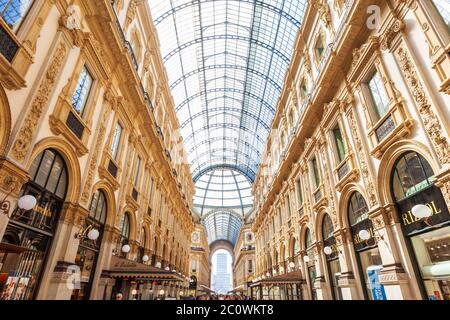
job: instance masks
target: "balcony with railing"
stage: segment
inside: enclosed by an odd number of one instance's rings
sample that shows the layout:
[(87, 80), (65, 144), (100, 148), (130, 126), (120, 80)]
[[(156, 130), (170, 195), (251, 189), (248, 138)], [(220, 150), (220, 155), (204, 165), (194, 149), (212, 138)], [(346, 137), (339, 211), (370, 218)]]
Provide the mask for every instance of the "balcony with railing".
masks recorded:
[[(313, 84), (306, 96), (301, 102), (298, 113), (297, 121), (294, 127), (296, 128), (294, 136), (289, 134), (286, 148), (280, 152), (286, 154), (286, 160), (290, 157), (290, 149), (294, 148), (302, 143), (301, 138), (304, 132), (304, 128), (308, 126), (307, 122), (311, 117), (311, 108), (323, 105), (324, 94), (326, 87), (338, 73), (342, 73), (341, 69), (335, 67), (340, 63), (337, 61), (344, 61), (351, 52), (351, 46), (341, 44), (346, 43), (352, 43), (355, 39), (357, 34), (360, 33), (364, 26), (350, 25), (349, 22), (359, 16), (368, 9), (362, 2), (359, 2), (354, 0), (346, 0), (339, 25), (334, 36), (330, 41), (313, 77)], [(280, 172), (285, 163), (281, 162), (277, 167), (273, 169), (274, 174), (267, 181), (268, 189), (266, 193), (270, 193), (274, 187), (278, 185), (275, 181), (280, 178)], [(326, 201), (322, 188), (313, 195), (314, 205)], [(338, 174), (344, 177), (352, 171), (348, 164), (343, 163), (339, 170)], [(264, 212), (264, 204), (259, 212)], [(317, 117), (316, 113), (313, 117)], [(299, 210), (300, 217), (302, 215)]]
[(26, 87), (25, 76), (29, 68), (33, 62), (33, 55), (23, 44), (12, 30), (10, 26), (0, 16), (0, 81), (7, 89), (14, 90), (20, 89)]

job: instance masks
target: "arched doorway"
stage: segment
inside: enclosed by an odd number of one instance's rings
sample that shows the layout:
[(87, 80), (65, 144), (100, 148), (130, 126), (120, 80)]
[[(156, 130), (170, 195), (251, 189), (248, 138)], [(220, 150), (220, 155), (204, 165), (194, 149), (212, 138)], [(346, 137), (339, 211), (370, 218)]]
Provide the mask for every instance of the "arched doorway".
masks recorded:
[(4, 283), (0, 287), (0, 300), (28, 300), (34, 298), (39, 284), (61, 211), (65, 200), (68, 187), (68, 177), (67, 168), (64, 160), (58, 152), (52, 149), (46, 149), (34, 159), (29, 171), (30, 179), (22, 188), (19, 196), (30, 195), (36, 197), (37, 203), (32, 210), (24, 212), (17, 207), (13, 212), (2, 240), (0, 250), (0, 260), (2, 264), (0, 272), (6, 278)]
[(120, 235), (118, 245), (117, 255), (123, 258), (127, 258), (128, 252), (129, 251), (123, 250), (125, 245), (129, 245), (130, 233), (130, 213), (126, 212), (123, 217), (121, 224), (120, 231)]
[[(106, 197), (104, 191), (99, 189), (93, 194), (89, 210), (89, 215), (86, 219), (77, 254), (75, 262), (80, 268), (80, 288), (73, 290), (71, 300), (88, 300), (90, 296), (91, 288), (95, 272), (100, 249), (102, 242), (104, 228), (106, 221), (106, 216), (108, 211)], [(91, 240), (88, 236), (88, 231), (96, 229), (99, 234), (97, 239)]]
[(314, 285), (317, 275), (313, 250), (313, 241), (310, 229), (306, 228), (304, 236), (304, 247), (306, 250), (306, 255), (304, 260), (306, 267), (308, 278), (311, 297), (312, 301), (317, 299), (317, 294)]
[[(374, 300), (385, 300), (386, 296), (384, 288), (379, 281), (379, 276), (382, 265), (380, 253), (375, 240), (372, 222), (369, 218), (369, 210), (366, 202), (363, 196), (359, 192), (355, 192), (349, 197), (348, 208), (348, 218), (352, 235), (354, 248), (356, 256), (364, 298)], [(363, 239), (361, 235), (366, 235), (367, 239)]]
[[(418, 276), (418, 281), (424, 298), (434, 300), (450, 300), (450, 213), (440, 189), (434, 185), (434, 173), (428, 161), (421, 155), (414, 151), (407, 151), (397, 159), (392, 170), (390, 184), (392, 197), (395, 203), (409, 252), (412, 258), (414, 267)], [(416, 209), (421, 206), (428, 209), (429, 217), (417, 215)]]
[(341, 271), (339, 260), (339, 255), (334, 234), (334, 228), (332, 220), (329, 215), (330, 214), (325, 214), (322, 221), (322, 234), (324, 250), (328, 272), (331, 290), (333, 300), (341, 300), (342, 296), (341, 291), (338, 285), (338, 281)]

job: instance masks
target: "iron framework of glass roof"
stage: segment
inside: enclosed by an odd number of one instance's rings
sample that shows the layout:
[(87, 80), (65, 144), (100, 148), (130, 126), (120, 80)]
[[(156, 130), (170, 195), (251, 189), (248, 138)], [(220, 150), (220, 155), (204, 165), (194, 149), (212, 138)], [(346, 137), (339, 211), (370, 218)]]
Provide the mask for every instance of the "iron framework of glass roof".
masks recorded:
[(209, 245), (217, 240), (226, 240), (230, 242), (235, 245), (242, 224), (242, 220), (237, 214), (230, 210), (214, 210), (209, 213), (204, 217), (203, 222), (205, 226)]
[[(194, 202), (199, 208), (202, 215), (217, 207), (232, 208), (251, 204), (251, 194), (249, 185), (253, 183), (271, 126), (284, 81), (285, 74), (290, 64), (295, 40), (308, 4), (308, 0), (149, 0), (152, 17), (159, 35), (161, 53), (165, 64), (188, 159), (197, 190)], [(222, 177), (232, 181), (221, 187), (217, 184)]]
[(199, 210), (201, 216), (209, 210), (220, 208), (225, 208), (234, 209), (235, 212), (241, 212), (243, 217), (245, 213), (245, 208), (252, 207), (253, 199), (251, 191), (252, 186), (248, 178), (241, 173), (232, 168), (222, 167), (218, 167), (210, 170), (199, 177), (195, 184), (196, 189), (196, 193), (194, 197), (194, 204)]

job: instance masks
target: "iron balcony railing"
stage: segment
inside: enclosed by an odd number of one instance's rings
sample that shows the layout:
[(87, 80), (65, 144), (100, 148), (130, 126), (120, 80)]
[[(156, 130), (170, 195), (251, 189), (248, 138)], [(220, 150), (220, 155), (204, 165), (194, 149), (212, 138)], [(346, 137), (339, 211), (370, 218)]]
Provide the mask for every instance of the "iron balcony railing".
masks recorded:
[(119, 32), (120, 37), (123, 44), (129, 53), (131, 59), (138, 79), (139, 79), (139, 83), (141, 91), (148, 106), (152, 113), (154, 112), (154, 107), (151, 100), (149, 95), (146, 91), (143, 85), (142, 80), (138, 74), (139, 66), (138, 62), (131, 44), (126, 38), (126, 37), (118, 18), (117, 13), (114, 6), (115, 4), (115, 0), (111, 0), (112, 11), (113, 11), (115, 19), (115, 23)]

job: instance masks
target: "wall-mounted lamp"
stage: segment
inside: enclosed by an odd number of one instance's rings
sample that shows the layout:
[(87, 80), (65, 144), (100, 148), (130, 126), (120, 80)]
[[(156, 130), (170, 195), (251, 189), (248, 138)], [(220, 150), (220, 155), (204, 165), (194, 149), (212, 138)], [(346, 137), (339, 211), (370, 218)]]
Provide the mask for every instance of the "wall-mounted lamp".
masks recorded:
[(358, 234), (361, 240), (366, 241), (370, 239), (370, 234), (367, 230), (363, 229), (358, 232)]
[(100, 234), (98, 230), (93, 225), (89, 225), (75, 234), (75, 238), (80, 240), (86, 238), (86, 237), (90, 240), (95, 241), (97, 240)]
[(155, 265), (156, 268), (161, 268), (162, 264), (161, 266), (161, 262), (157, 262)]
[(303, 257), (303, 259), (305, 263), (309, 263), (310, 261), (309, 255), (308, 257), (307, 255)]
[(411, 208), (411, 213), (416, 217), (421, 219), (424, 218), (424, 223), (428, 225), (429, 226), (431, 226), (428, 221), (430, 217), (431, 217), (433, 213), (431, 209), (426, 205), (422, 204), (417, 204)]
[[(34, 196), (30, 195), (26, 195), (21, 197), (18, 201), (18, 208), (23, 211), (28, 211), (32, 209), (36, 206), (37, 202), (36, 198)], [(15, 185), (14, 183), (13, 183), (8, 194), (6, 194), (4, 198), (0, 203), (0, 212), (8, 216), (9, 218), (9, 216), (11, 205), (10, 201), (6, 199), (11, 195), (14, 189)]]
[(148, 255), (144, 255), (142, 258), (142, 261), (145, 263), (149, 261), (149, 256)]
[(325, 246), (323, 250), (326, 255), (331, 255), (333, 251), (331, 248), (332, 247), (326, 246)]

